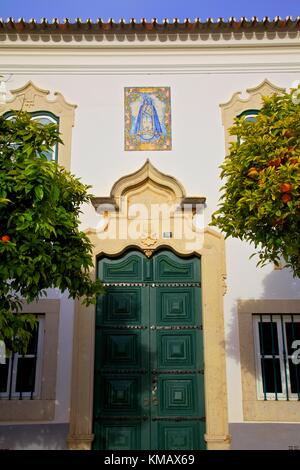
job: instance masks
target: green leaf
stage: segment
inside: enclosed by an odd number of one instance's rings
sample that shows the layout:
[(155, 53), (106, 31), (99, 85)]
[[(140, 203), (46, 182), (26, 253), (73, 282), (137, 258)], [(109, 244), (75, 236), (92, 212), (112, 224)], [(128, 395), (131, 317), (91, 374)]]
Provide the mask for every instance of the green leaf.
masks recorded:
[(38, 200), (42, 200), (44, 195), (43, 188), (40, 186), (38, 186), (34, 188), (35, 194)]

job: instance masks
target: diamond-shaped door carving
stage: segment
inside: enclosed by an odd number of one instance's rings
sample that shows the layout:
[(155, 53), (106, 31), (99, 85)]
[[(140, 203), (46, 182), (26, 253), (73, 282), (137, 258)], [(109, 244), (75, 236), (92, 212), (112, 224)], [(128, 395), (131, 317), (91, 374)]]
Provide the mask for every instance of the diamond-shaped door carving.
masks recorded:
[(117, 287), (107, 287), (107, 293), (103, 298), (102, 302), (98, 304), (97, 311), (100, 323), (115, 323), (117, 324), (132, 323), (136, 324), (140, 322), (141, 310), (141, 289), (134, 287), (127, 288)]
[(137, 366), (140, 364), (139, 349), (139, 345), (140, 337), (139, 333), (134, 333), (130, 334), (124, 333), (109, 333), (105, 332), (103, 336), (103, 366), (110, 367), (114, 365), (119, 366)]
[(119, 378), (109, 378), (103, 377), (103, 410), (113, 412), (128, 412), (137, 411), (139, 406), (140, 388), (140, 382), (139, 378), (135, 377)]
[(193, 367), (195, 360), (195, 332), (185, 332), (179, 334), (176, 332), (157, 332), (158, 354), (158, 368), (165, 368), (169, 369), (174, 368), (186, 368)]
[(192, 289), (180, 287), (174, 288), (163, 288), (157, 287), (157, 320), (158, 324), (191, 324), (194, 320), (194, 307), (193, 309), (194, 293)]

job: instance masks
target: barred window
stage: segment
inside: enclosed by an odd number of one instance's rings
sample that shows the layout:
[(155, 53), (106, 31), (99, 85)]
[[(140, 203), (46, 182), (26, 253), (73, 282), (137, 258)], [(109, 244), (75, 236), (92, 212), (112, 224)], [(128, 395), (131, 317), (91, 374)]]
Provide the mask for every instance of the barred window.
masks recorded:
[(0, 398), (9, 399), (33, 399), (39, 395), (41, 383), (41, 370), (43, 351), (44, 323), (44, 318), (39, 316), (38, 321), (38, 325), (31, 338), (27, 351), (25, 355), (17, 353), (12, 354), (6, 358), (5, 364), (0, 364)]
[(288, 315), (268, 314), (262, 315), (253, 315), (254, 324), (257, 380), (257, 390), (258, 398), (264, 400), (300, 400), (300, 315), (292, 314)]

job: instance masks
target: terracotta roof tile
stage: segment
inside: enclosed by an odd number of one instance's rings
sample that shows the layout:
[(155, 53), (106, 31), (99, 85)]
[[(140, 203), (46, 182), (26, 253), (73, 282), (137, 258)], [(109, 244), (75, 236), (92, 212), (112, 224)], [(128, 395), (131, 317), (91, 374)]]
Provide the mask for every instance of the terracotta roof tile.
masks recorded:
[(178, 18), (170, 19), (166, 18), (159, 22), (156, 18), (150, 20), (143, 18), (139, 21), (133, 18), (127, 21), (122, 17), (118, 22), (113, 19), (104, 20), (100, 18), (94, 21), (89, 18), (83, 21), (79, 17), (72, 21), (67, 18), (60, 20), (56, 17), (50, 21), (43, 17), (39, 22), (34, 19), (26, 21), (22, 18), (17, 21), (10, 17), (6, 21), (0, 18), (0, 33), (13, 34), (20, 33), (40, 34), (44, 33), (51, 34), (70, 34), (74, 33), (95, 34), (102, 32), (105, 34), (133, 34), (149, 34), (153, 33), (166, 34), (206, 33), (239, 32), (250, 30), (265, 31), (283, 31), (300, 30), (300, 17), (294, 18), (289, 16), (284, 19), (277, 16), (273, 19), (267, 17), (260, 19), (254, 16), (251, 20), (244, 17), (238, 19), (231, 17), (227, 20), (220, 18), (216, 20), (209, 18), (202, 20), (198, 18), (191, 20), (187, 17), (184, 21), (180, 22)]

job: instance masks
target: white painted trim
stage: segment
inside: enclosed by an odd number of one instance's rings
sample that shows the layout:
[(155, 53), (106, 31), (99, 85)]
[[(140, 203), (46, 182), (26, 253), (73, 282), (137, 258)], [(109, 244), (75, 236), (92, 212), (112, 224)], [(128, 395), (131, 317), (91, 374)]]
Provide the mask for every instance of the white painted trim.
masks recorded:
[(44, 114), (43, 115), (43, 111), (41, 111), (41, 113), (37, 115), (37, 114), (30, 119), (39, 121), (41, 119), (46, 119), (51, 122), (48, 123), (52, 123), (57, 124), (57, 121), (51, 116)]
[(283, 38), (268, 40), (261, 39), (257, 43), (249, 40), (243, 45), (237, 39), (225, 41), (223, 45), (216, 41), (208, 44), (204, 41), (196, 44), (181, 42), (176, 43), (176, 47), (160, 42), (153, 44), (149, 47), (137, 38), (129, 45), (123, 44), (112, 38), (111, 44), (103, 45), (92, 38), (84, 43), (71, 38), (69, 44), (65, 41), (61, 43), (53, 41), (49, 44), (38, 40), (30, 44), (27, 40), (21, 41), (17, 40), (11, 44), (0, 42), (0, 52), (1, 58), (0, 71), (4, 74), (18, 74), (27, 75), (38, 74), (57, 75), (61, 74), (122, 75), (157, 74), (225, 74), (282, 73), (289, 72), (300, 73), (300, 41), (294, 38), (287, 41)]
[(284, 73), (300, 73), (300, 60), (297, 61), (288, 63), (272, 63), (222, 64), (185, 65), (159, 65), (138, 66), (133, 64), (128, 66), (109, 66), (101, 64), (89, 65), (85, 66), (72, 64), (68, 65), (34, 64), (23, 66), (12, 64), (0, 64), (0, 70), (2, 74), (10, 74), (28, 76), (33, 74), (42, 75), (104, 75), (184, 75), (223, 74), (238, 74), (275, 73), (281, 74)]
[(60, 48), (58, 44), (52, 44), (51, 46), (34, 44), (33, 46), (15, 43), (10, 47), (0, 42), (0, 54), (10, 56), (15, 53), (24, 55), (45, 57), (45, 55), (50, 56), (80, 57), (105, 57), (109, 58), (116, 57), (120, 58), (125, 57), (139, 57), (143, 58), (164, 56), (188, 58), (207, 57), (211, 58), (215, 56), (221, 57), (232, 56), (260, 55), (265, 56), (266, 54), (275, 55), (288, 53), (297, 55), (300, 49), (300, 43), (296, 41), (289, 43), (272, 43), (268, 45), (262, 42), (258, 46), (250, 43), (243, 47), (237, 44), (232, 45), (226, 44), (226, 48), (219, 45), (204, 47), (197, 45), (197, 47), (190, 47), (185, 44), (176, 48), (166, 47), (162, 44), (150, 48), (144, 47), (136, 48), (128, 47), (122, 48), (115, 46), (110, 48), (106, 47), (95, 47), (92, 42), (85, 47), (74, 46), (74, 41), (72, 46), (68, 47), (64, 44)]

